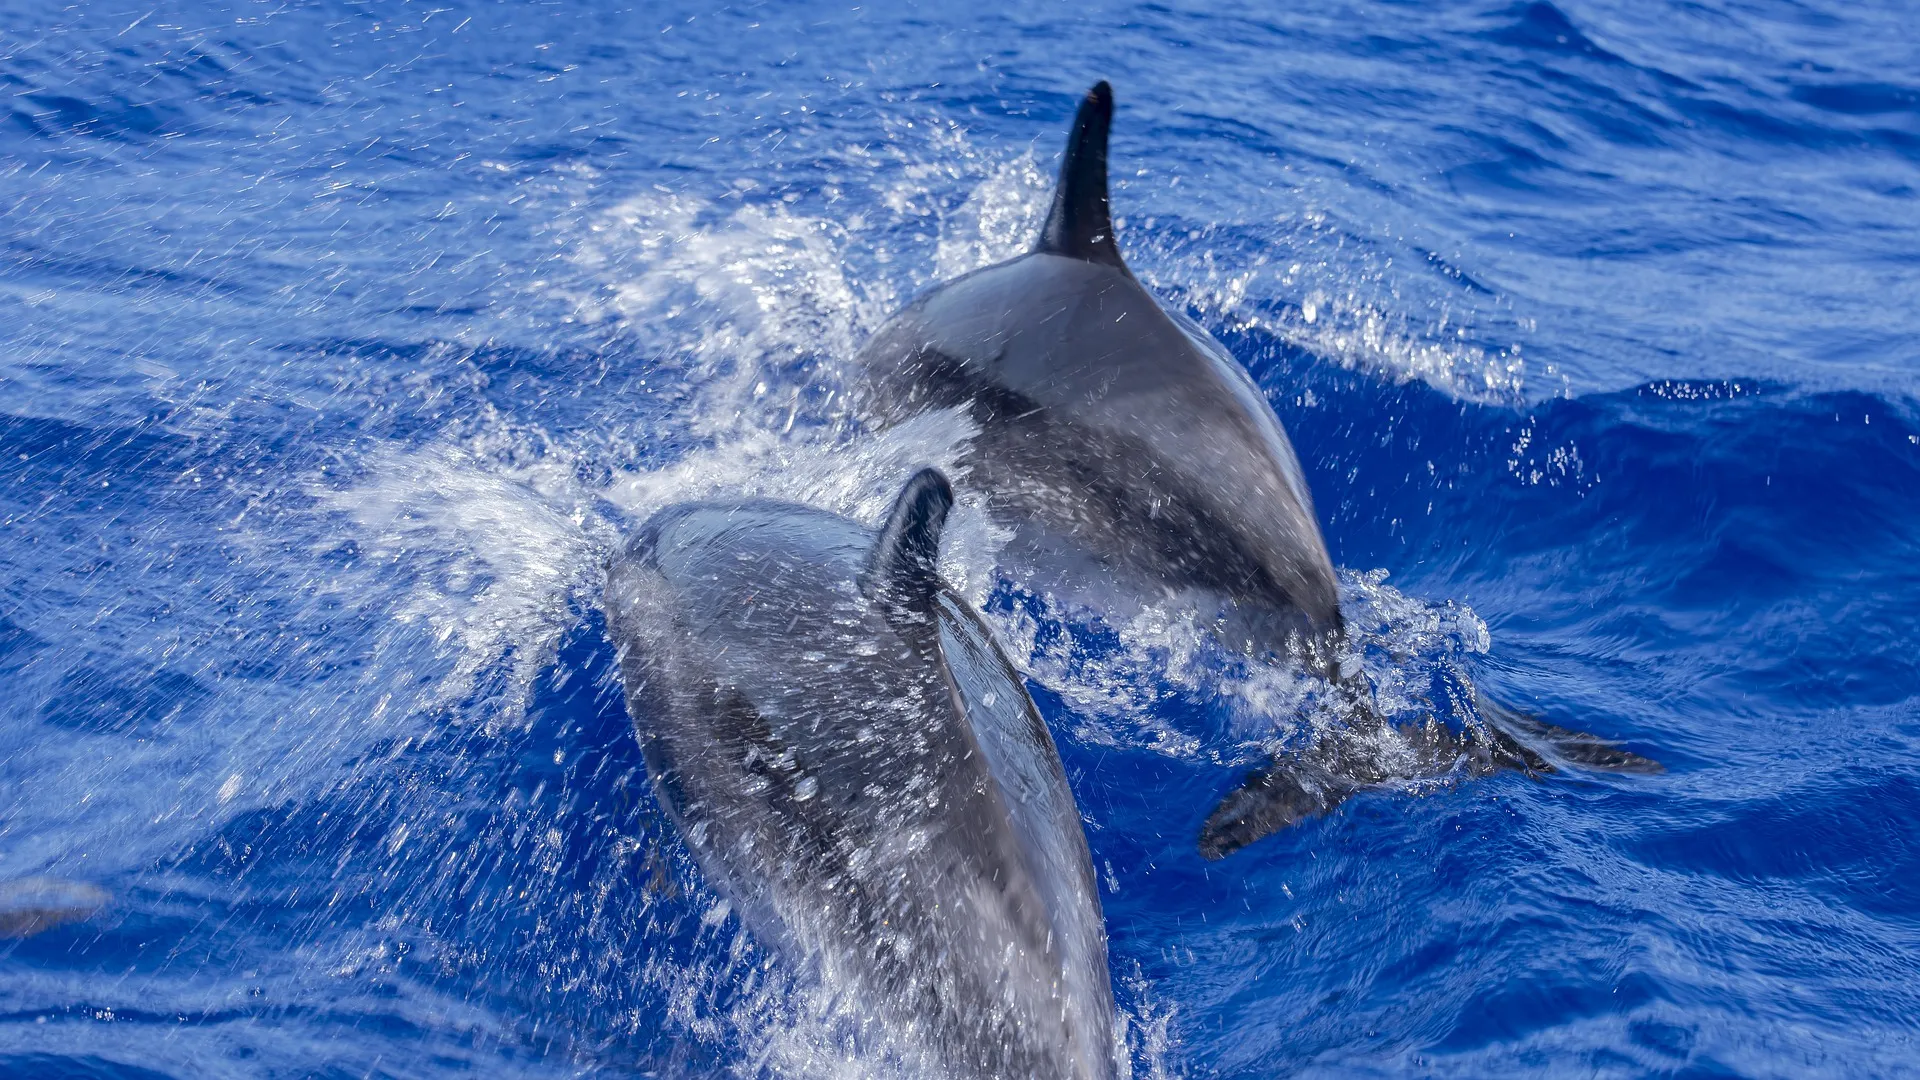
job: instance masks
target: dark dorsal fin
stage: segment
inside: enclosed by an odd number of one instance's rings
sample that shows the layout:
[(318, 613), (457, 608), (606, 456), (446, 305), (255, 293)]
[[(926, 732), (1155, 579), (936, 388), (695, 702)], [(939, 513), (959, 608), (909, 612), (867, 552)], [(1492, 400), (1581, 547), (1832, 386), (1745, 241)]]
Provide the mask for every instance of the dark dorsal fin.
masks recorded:
[(1107, 169), (1108, 134), (1113, 110), (1111, 89), (1105, 80), (1096, 84), (1081, 103), (1067, 145), (1051, 209), (1034, 250), (1124, 268), (1125, 264), (1117, 247), (1110, 215)]
[(940, 471), (930, 467), (920, 469), (909, 479), (897, 497), (876, 542), (860, 580), (861, 591), (867, 596), (918, 609), (928, 604), (941, 585), (937, 570), (940, 536), (954, 497), (950, 483)]

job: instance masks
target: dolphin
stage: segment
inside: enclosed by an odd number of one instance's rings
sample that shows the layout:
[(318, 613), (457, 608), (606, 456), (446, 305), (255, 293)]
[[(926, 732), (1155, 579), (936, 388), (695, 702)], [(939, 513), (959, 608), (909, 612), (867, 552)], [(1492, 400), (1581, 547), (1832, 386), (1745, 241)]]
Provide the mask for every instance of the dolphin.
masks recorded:
[(86, 882), (51, 876), (34, 876), (0, 882), (0, 939), (30, 937), (62, 925), (91, 918), (110, 902), (111, 896), (104, 889)]
[(656, 791), (697, 859), (754, 933), (896, 1032), (910, 1032), (926, 1076), (1109, 1079), (1115, 1075), (1112, 996), (1102, 915), (1089, 850), (1055, 744), (1019, 678), (977, 614), (940, 579), (935, 563), (953, 489), (936, 469), (922, 469), (907, 482), (878, 532), (820, 510), (768, 500), (681, 504), (655, 513), (611, 560), (605, 605), (628, 705)]
[(995, 518), (1016, 533), (1006, 556), (1045, 562), (1062, 542), (1097, 561), (1097, 572), (1135, 589), (1208, 599), (1222, 605), (1216, 628), (1229, 645), (1248, 653), (1289, 659), (1325, 677), (1355, 739), (1331, 740), (1254, 776), (1222, 802), (1200, 831), (1200, 853), (1215, 859), (1305, 817), (1325, 813), (1356, 791), (1417, 775), (1445, 775), (1464, 759), (1472, 772), (1511, 766), (1538, 775), (1559, 761), (1638, 772), (1659, 767), (1601, 740), (1492, 708), (1464, 735), (1436, 722), (1401, 731), (1401, 751), (1390, 760), (1366, 752), (1383, 725), (1363, 677), (1339, 666), (1346, 637), (1333, 567), (1298, 457), (1271, 405), (1221, 343), (1182, 313), (1164, 308), (1131, 273), (1120, 252), (1110, 213), (1106, 154), (1114, 101), (1103, 81), (1080, 103), (1047, 219), (1031, 252), (938, 285), (893, 316), (856, 354), (850, 381), (862, 417), (881, 430), (933, 409), (965, 409), (977, 429), (959, 460)]

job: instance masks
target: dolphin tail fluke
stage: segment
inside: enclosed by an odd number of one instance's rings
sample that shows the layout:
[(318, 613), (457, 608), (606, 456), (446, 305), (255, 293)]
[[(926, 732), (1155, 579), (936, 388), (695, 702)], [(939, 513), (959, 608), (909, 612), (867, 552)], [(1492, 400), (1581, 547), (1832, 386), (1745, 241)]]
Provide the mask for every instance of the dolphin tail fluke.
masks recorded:
[(1618, 743), (1590, 734), (1553, 725), (1498, 703), (1476, 692), (1474, 704), (1488, 731), (1494, 764), (1536, 775), (1554, 771), (1557, 766), (1564, 765), (1604, 771), (1644, 775), (1664, 773), (1664, 766), (1652, 759), (1622, 748)]
[(1202, 827), (1198, 840), (1199, 853), (1207, 860), (1218, 860), (1256, 841), (1306, 819), (1328, 813), (1363, 786), (1319, 767), (1275, 762), (1274, 766), (1251, 776), (1215, 808)]
[(1110, 86), (1103, 80), (1090, 90), (1080, 106), (1067, 145), (1051, 209), (1034, 250), (1126, 269), (1112, 227), (1108, 187), (1107, 150), (1113, 104)]
[(917, 609), (926, 606), (940, 587), (938, 564), (940, 537), (954, 497), (950, 483), (938, 469), (922, 468), (909, 479), (896, 498), (860, 578), (862, 592)]
[(1461, 733), (1435, 720), (1397, 728), (1420, 765), (1410, 774), (1399, 774), (1337, 742), (1322, 742), (1297, 758), (1279, 759), (1226, 796), (1203, 824), (1198, 840), (1199, 853), (1208, 860), (1218, 860), (1270, 834), (1333, 810), (1356, 792), (1391, 781), (1422, 775), (1444, 775), (1466, 761), (1468, 775), (1486, 775), (1507, 768), (1536, 778), (1569, 767), (1642, 775), (1664, 773), (1662, 764), (1598, 736), (1559, 727), (1504, 706), (1476, 693), (1475, 705), (1484, 726), (1477, 732)]

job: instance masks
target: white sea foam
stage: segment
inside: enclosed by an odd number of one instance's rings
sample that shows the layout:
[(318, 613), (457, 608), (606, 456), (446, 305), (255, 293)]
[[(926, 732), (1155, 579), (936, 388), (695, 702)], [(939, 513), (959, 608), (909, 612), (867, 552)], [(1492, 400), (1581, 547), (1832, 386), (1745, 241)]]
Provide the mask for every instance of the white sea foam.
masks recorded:
[(1518, 343), (1493, 352), (1461, 340), (1445, 340), (1445, 323), (1433, 328), (1440, 336), (1417, 333), (1402, 316), (1391, 314), (1349, 291), (1334, 295), (1317, 289), (1294, 306), (1283, 307), (1278, 317), (1259, 322), (1293, 345), (1346, 366), (1381, 373), (1399, 382), (1418, 380), (1470, 401), (1518, 403), (1526, 390), (1527, 370)]
[[(1173, 597), (1115, 612), (1072, 599), (1027, 595), (1028, 603), (989, 613), (999, 639), (1029, 677), (1060, 694), (1075, 708), (1068, 718), (1074, 738), (1086, 743), (1147, 749), (1176, 758), (1244, 761), (1311, 731), (1323, 734), (1337, 722), (1337, 711), (1319, 706), (1326, 685), (1320, 678), (1281, 664), (1252, 660), (1222, 644), (1207, 626), (1212, 611), (1191, 598)], [(1387, 571), (1340, 572), (1342, 606), (1350, 635), (1342, 667), (1363, 672), (1384, 715), (1408, 721), (1436, 711), (1429, 688), (1436, 672), (1471, 691), (1465, 657), (1485, 652), (1491, 643), (1485, 624), (1465, 604), (1414, 598), (1386, 584)], [(1182, 699), (1200, 708), (1199, 728), (1169, 721), (1167, 704)]]
[(506, 429), (409, 450), (382, 449), (363, 462), (359, 481), (343, 489), (323, 484), (314, 489), (320, 504), (341, 517), (343, 531), (360, 546), (365, 571), (340, 577), (333, 587), (348, 591), (364, 588), (363, 574), (376, 571), (398, 590), (386, 612), (399, 629), (412, 626), (436, 644), (451, 664), (438, 675), (432, 695), (412, 703), (414, 708), (447, 707), (471, 698), (488, 672), (504, 674), (504, 684), (485, 714), (491, 722), (515, 722), (523, 711), (535, 679), (593, 591), (596, 555), (612, 541), (613, 527), (590, 511), (590, 500), (563, 455), (523, 456), (529, 436)]
[[(782, 385), (782, 374), (811, 360), (843, 361), (896, 299), (883, 283), (871, 294), (854, 289), (845, 271), (845, 255), (852, 242), (846, 225), (827, 217), (802, 216), (783, 205), (720, 206), (685, 195), (647, 193), (631, 198), (590, 226), (575, 255), (585, 271), (607, 283), (582, 301), (582, 316), (595, 319), (617, 318), (637, 328), (651, 348), (686, 363), (688, 377), (704, 390), (700, 404), (687, 419), (698, 434), (712, 436), (737, 432), (741, 426), (769, 420), (767, 406), (796, 401), (796, 387)], [(768, 388), (776, 389), (776, 400), (767, 400)]]
[[(1556, 382), (1560, 374), (1549, 364), (1531, 373), (1518, 344), (1492, 347), (1475, 342), (1471, 316), (1447, 304), (1407, 306), (1389, 258), (1355, 242), (1322, 214), (1310, 211), (1251, 226), (1207, 228), (1158, 239), (1139, 265), (1143, 278), (1172, 302), (1186, 305), (1212, 324), (1236, 331), (1262, 330), (1317, 357), (1399, 383), (1418, 380), (1451, 395), (1470, 401), (1516, 403), (1524, 399), (1530, 374)], [(1214, 253), (1215, 241), (1250, 252), (1241, 258), (1223, 258)], [(1409, 310), (1429, 310), (1424, 324), (1409, 315)]]
[[(842, 149), (847, 184), (829, 185), (827, 206), (810, 210), (760, 194), (749, 180), (718, 199), (657, 189), (632, 195), (567, 236), (580, 279), (565, 289), (582, 321), (619, 324), (650, 352), (681, 366), (700, 393), (686, 418), (690, 431), (704, 439), (735, 437), (754, 430), (789, 433), (804, 420), (820, 426), (844, 425), (846, 402), (839, 390), (843, 367), (867, 336), (916, 291), (948, 278), (1013, 256), (1028, 246), (1044, 212), (1047, 184), (1031, 155), (999, 157), (979, 152), (953, 123), (897, 123), (898, 144)], [(868, 187), (863, 199), (844, 198), (841, 189), (857, 182)], [(968, 193), (953, 206), (944, 194), (957, 188)]]

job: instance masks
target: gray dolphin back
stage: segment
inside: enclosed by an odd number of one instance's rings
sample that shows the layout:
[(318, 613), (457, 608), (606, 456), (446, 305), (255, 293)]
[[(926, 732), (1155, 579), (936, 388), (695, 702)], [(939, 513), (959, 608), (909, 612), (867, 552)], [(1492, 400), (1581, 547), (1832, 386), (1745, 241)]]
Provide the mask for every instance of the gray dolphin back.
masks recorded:
[(1336, 580), (1299, 463), (1277, 416), (1239, 364), (1203, 328), (1164, 309), (1129, 272), (1118, 250), (1110, 215), (1106, 158), (1113, 96), (1104, 82), (1090, 91), (1076, 115), (1048, 220), (1032, 253), (961, 277), (925, 293), (881, 328), (856, 357), (855, 388), (868, 418), (884, 427), (932, 409), (968, 409), (980, 430), (963, 457), (971, 486), (985, 493), (996, 517), (1027, 534), (1014, 544), (1013, 558), (1056, 545), (1090, 553), (1139, 592), (1202, 590), (1238, 609), (1241, 644), (1257, 652), (1326, 643), (1340, 633)]
[(920, 1063), (917, 1074), (959, 1077), (1067, 1077), (1100, 1080), (1113, 1076), (1112, 1001), (1100, 907), (1085, 838), (1056, 748), (1017, 676), (975, 613), (940, 582), (934, 567), (952, 489), (939, 473), (925, 469), (906, 485), (878, 534), (844, 518), (791, 504), (759, 500), (684, 505), (663, 510), (642, 527), (610, 567), (606, 606), (630, 708), (657, 790), (705, 872), (738, 907), (752, 932), (829, 982), (828, 990), (908, 1041), (886, 1049)]

